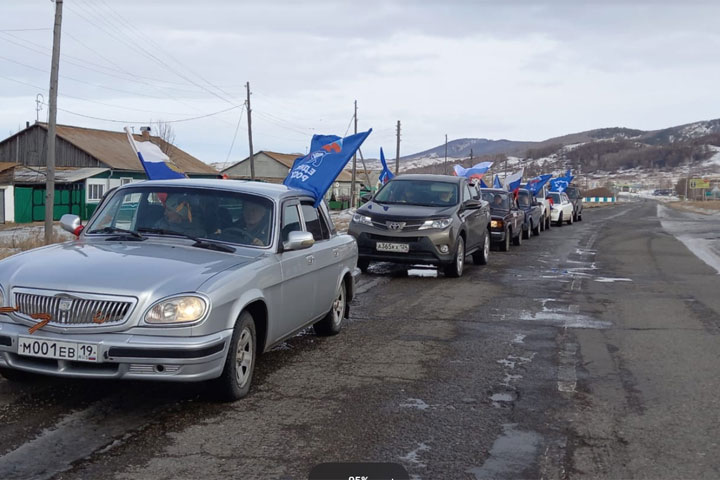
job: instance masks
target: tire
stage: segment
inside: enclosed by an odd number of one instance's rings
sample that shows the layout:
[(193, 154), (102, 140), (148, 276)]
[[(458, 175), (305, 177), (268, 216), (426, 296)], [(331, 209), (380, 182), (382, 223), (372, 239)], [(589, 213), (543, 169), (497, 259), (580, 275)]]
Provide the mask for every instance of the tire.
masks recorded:
[(533, 233), (534, 235), (538, 236), (540, 235), (540, 231), (542, 230), (543, 221), (541, 218), (541, 222), (535, 228), (534, 226)]
[(558, 217), (558, 221), (556, 222), (556, 226), (561, 227), (563, 224), (563, 217), (562, 212), (561, 212)]
[(522, 241), (523, 233), (521, 228), (521, 232), (520, 232), (514, 237), (513, 238), (513, 245), (517, 246), (521, 246), (522, 245)]
[(8, 368), (0, 368), (0, 375), (10, 382), (17, 383), (25, 383), (30, 382), (37, 378), (37, 375), (33, 373), (21, 370), (12, 369)]
[(547, 230), (551, 229), (552, 225), (551, 217), (549, 216), (548, 215), (545, 219), (545, 229)]
[(338, 334), (342, 327), (343, 320), (346, 316), (347, 312), (347, 298), (345, 282), (341, 281), (337, 291), (330, 310), (323, 319), (315, 323), (313, 327), (316, 335), (321, 336), (330, 336)]
[(522, 231), (522, 235), (524, 239), (530, 239), (530, 238), (532, 234), (532, 225), (531, 222), (526, 231), (524, 228)]
[(578, 215), (577, 221), (582, 221), (582, 213), (581, 211)]
[(487, 265), (489, 261), (490, 239), (489, 233), (485, 230), (484, 238), (481, 246), (479, 250), (473, 253), (472, 257), (474, 265)]
[(578, 214), (576, 210), (573, 215), (573, 222), (577, 222), (578, 220)]
[(540, 218), (540, 231), (544, 231), (546, 228), (546, 220), (544, 216)]
[(505, 233), (505, 239), (503, 243), (499, 247), (501, 251), (505, 252), (509, 251), (510, 247), (510, 230), (506, 230)]
[[(234, 327), (223, 371), (220, 377), (213, 381), (215, 394), (219, 400), (229, 402), (238, 400), (246, 396), (249, 392), (256, 361), (257, 349), (255, 322), (251, 314), (245, 310), (240, 316)], [(240, 359), (237, 354), (241, 353)]]
[(456, 244), (455, 255), (452, 263), (445, 266), (444, 270), (445, 276), (457, 278), (462, 276), (464, 266), (465, 252), (464, 240), (462, 236), (459, 236)]
[(357, 265), (363, 273), (366, 273), (368, 270), (370, 262), (368, 259), (359, 258), (357, 262)]

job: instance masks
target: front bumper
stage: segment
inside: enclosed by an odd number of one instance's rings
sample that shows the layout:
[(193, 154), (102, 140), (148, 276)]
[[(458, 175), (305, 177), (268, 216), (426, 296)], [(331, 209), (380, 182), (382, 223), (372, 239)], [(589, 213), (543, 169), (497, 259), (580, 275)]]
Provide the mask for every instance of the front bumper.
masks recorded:
[[(456, 235), (453, 227), (439, 230), (395, 232), (391, 234), (386, 231), (358, 225), (352, 224), (348, 233), (354, 236), (358, 244), (359, 258), (366, 260), (410, 264), (421, 263), (435, 265), (444, 265), (454, 262)], [(409, 244), (409, 249), (408, 253), (377, 251), (377, 242), (400, 243)], [(449, 250), (447, 254), (441, 253), (439, 249), (441, 245), (447, 245)]]
[[(174, 337), (126, 334), (119, 333), (67, 334), (39, 331), (29, 336), (27, 326), (2, 321), (0, 316), (0, 367), (63, 377), (177, 381), (202, 381), (219, 377), (223, 370), (232, 330), (227, 330), (200, 337)], [(94, 344), (98, 346), (98, 362), (50, 359), (18, 354), (18, 336), (41, 340)]]
[(504, 230), (492, 230), (491, 228), (491, 242), (494, 243), (500, 243), (504, 242), (507, 234), (507, 231), (503, 229)]

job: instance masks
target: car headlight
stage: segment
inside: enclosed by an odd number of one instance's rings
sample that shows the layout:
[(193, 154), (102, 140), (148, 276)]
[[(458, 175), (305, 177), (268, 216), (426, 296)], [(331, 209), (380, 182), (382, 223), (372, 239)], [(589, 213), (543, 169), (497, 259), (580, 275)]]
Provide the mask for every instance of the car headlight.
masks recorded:
[(448, 227), (452, 222), (452, 218), (441, 218), (443, 219), (428, 220), (423, 223), (419, 228), (419, 230), (428, 229), (443, 229)]
[(491, 228), (502, 228), (503, 226), (503, 221), (501, 220), (491, 220)]
[(208, 303), (204, 298), (196, 296), (179, 296), (166, 299), (159, 302), (152, 306), (145, 316), (145, 322), (149, 324), (173, 324), (194, 322), (200, 320), (207, 313)]
[(355, 213), (352, 218), (352, 221), (355, 223), (363, 224), (371, 226), (373, 225), (372, 222), (371, 217), (362, 215), (361, 214)]

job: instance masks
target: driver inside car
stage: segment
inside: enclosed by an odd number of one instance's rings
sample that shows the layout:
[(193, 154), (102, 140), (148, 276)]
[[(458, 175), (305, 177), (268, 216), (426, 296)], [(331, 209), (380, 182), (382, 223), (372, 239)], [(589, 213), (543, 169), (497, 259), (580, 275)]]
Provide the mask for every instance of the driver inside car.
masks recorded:
[(182, 233), (197, 237), (201, 237), (205, 235), (205, 231), (198, 223), (199, 219), (193, 220), (193, 209), (190, 201), (185, 194), (168, 193), (164, 205), (163, 217), (155, 223), (154, 228)]
[(241, 218), (230, 228), (233, 230), (238, 230), (242, 231), (241, 239), (242, 243), (250, 243), (257, 246), (267, 246), (270, 242), (270, 209), (265, 205), (259, 202), (248, 199), (244, 201), (243, 205)]

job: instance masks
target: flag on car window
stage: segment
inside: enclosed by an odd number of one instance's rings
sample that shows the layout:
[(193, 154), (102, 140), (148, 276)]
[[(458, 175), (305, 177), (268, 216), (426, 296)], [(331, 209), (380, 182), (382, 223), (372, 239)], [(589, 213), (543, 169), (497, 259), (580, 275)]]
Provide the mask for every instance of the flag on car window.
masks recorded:
[(551, 174), (544, 174), (546, 175), (541, 175), (528, 180), (526, 188), (531, 191), (533, 195), (537, 195), (541, 190), (545, 184), (549, 181), (552, 176)]
[(481, 178), (480, 183), (480, 188), (489, 188), (487, 184), (485, 184), (485, 183)]
[(332, 135), (313, 135), (310, 152), (306, 155), (295, 160), (292, 168), (283, 182), (287, 187), (302, 189), (310, 192), (315, 199), (315, 207), (319, 206), (325, 194), (353, 155), (372, 131), (370, 130), (343, 138)]
[(170, 159), (158, 146), (148, 141), (136, 141), (133, 137), (128, 127), (125, 128), (129, 142), (135, 153), (138, 157), (149, 180), (175, 179), (187, 177)]
[(380, 175), (379, 180), (383, 185), (393, 178), (394, 176), (388, 168), (382, 147), (380, 149), (380, 159), (382, 166), (382, 170)]
[(523, 172), (523, 168), (521, 170), (510, 175), (505, 179), (505, 189), (510, 192), (516, 192), (520, 187), (522, 180)]
[(499, 178), (499, 175), (496, 174), (494, 178), (493, 184), (493, 188), (502, 188), (502, 184)]
[(469, 179), (475, 178), (480, 180), (493, 164), (493, 162), (483, 162), (475, 165), (467, 169), (459, 165), (454, 165), (454, 174), (457, 176), (465, 177)]

